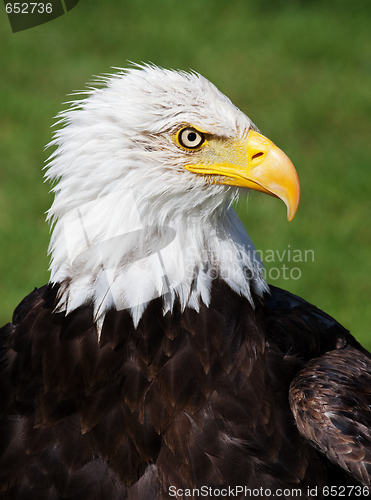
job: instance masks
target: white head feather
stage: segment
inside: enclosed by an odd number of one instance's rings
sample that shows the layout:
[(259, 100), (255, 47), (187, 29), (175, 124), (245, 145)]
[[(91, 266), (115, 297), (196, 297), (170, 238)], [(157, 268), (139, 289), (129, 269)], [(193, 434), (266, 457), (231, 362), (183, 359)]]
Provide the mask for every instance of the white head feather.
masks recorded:
[(155, 297), (163, 296), (164, 313), (172, 309), (175, 299), (179, 297), (182, 309), (188, 306), (198, 310), (200, 301), (209, 304), (212, 281), (216, 274), (234, 290), (251, 301), (251, 288), (260, 295), (266, 288), (252, 243), (231, 205), (240, 189), (230, 186), (208, 183), (206, 179), (184, 169), (190, 155), (173, 141), (172, 136), (181, 126), (190, 123), (209, 133), (226, 138), (245, 137), (250, 128), (256, 129), (248, 117), (232, 104), (214, 85), (198, 74), (166, 70), (153, 66), (143, 66), (122, 71), (103, 79), (105, 86), (88, 91), (89, 97), (75, 102), (59, 115), (63, 127), (57, 131), (50, 145), (58, 146), (50, 158), (46, 178), (54, 182), (55, 199), (48, 213), (48, 219), (54, 223), (50, 246), (51, 259), (51, 282), (61, 283), (58, 310), (69, 312), (82, 305), (93, 303), (98, 332), (101, 327), (106, 313), (112, 307), (130, 309), (136, 326), (148, 302)]

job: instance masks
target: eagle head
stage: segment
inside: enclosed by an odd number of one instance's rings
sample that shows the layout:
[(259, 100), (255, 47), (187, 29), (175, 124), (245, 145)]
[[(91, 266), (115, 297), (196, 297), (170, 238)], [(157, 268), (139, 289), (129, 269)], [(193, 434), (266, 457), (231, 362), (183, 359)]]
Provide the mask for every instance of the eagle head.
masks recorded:
[(143, 65), (101, 78), (101, 85), (84, 92), (89, 96), (72, 102), (69, 108), (59, 114), (59, 127), (50, 145), (57, 146), (48, 161), (46, 178), (54, 183), (54, 201), (48, 213), (53, 229), (50, 246), (51, 260), (51, 282), (60, 283), (58, 309), (67, 313), (82, 305), (93, 303), (98, 333), (109, 308), (129, 309), (136, 326), (149, 300), (162, 296), (164, 313), (171, 309), (177, 299), (183, 309), (187, 306), (198, 310), (201, 301), (208, 305), (215, 275), (252, 302), (251, 290), (260, 295), (266, 288), (254, 247), (231, 205), (241, 193), (254, 189), (280, 198), (285, 202), (289, 220), (293, 218), (298, 207), (300, 191), (296, 171), (287, 156), (267, 138), (261, 135), (251, 120), (211, 83), (199, 74), (167, 70), (155, 66)]

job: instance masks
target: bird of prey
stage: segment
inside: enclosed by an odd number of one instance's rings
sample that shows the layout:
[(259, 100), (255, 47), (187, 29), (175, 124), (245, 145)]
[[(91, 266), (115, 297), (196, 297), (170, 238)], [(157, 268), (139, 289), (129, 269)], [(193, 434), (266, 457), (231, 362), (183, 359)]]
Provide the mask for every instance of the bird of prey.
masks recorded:
[(11, 322), (1, 328), (0, 401), (0, 498), (12, 500), (136, 500), (231, 497), (323, 498), (331, 495), (358, 498), (369, 494), (371, 463), (371, 355), (335, 320), (300, 298), (266, 283), (256, 250), (231, 204), (236, 198), (252, 189), (283, 199), (290, 220), (298, 209), (300, 189), (297, 173), (288, 157), (258, 130), (251, 120), (202, 75), (142, 65), (107, 76), (59, 115), (59, 127), (50, 145), (54, 146), (45, 177), (52, 182), (55, 198), (47, 216), (52, 225), (50, 283), (30, 293), (16, 308)]

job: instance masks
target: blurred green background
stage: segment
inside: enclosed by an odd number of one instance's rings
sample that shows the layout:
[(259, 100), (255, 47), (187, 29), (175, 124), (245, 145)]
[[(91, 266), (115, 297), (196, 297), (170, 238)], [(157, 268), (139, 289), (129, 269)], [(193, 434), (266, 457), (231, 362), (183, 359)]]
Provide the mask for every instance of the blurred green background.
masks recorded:
[[(127, 61), (149, 61), (168, 68), (193, 69), (207, 77), (255, 122), (261, 131), (281, 147), (295, 163), (301, 182), (302, 198), (296, 218), (288, 224), (283, 202), (254, 192), (247, 203), (242, 200), (237, 208), (257, 248), (275, 260), (267, 263), (268, 281), (298, 294), (325, 310), (352, 331), (358, 339), (371, 349), (371, 258), (371, 232), (369, 227), (371, 211), (371, 0), (189, 0), (182, 2), (171, 0), (82, 0), (67, 14), (50, 23), (13, 35), (4, 9), (0, 6), (0, 324), (9, 321), (14, 308), (25, 295), (48, 280), (47, 250), (49, 233), (44, 214), (52, 201), (48, 185), (43, 184), (42, 166), (49, 153), (43, 149), (51, 138), (51, 126), (68, 93), (82, 89), (93, 75), (110, 72), (112, 66), (127, 66)], [(313, 250), (307, 262), (293, 262), (292, 257), (306, 250)]]

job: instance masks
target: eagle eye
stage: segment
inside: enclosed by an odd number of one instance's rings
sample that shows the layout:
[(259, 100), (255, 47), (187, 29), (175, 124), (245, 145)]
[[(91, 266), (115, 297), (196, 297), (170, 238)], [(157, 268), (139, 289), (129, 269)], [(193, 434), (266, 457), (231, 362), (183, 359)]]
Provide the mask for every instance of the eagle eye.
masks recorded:
[(203, 134), (195, 129), (190, 127), (188, 127), (179, 131), (178, 136), (178, 140), (180, 145), (187, 149), (195, 149), (202, 145), (205, 140), (205, 138)]

